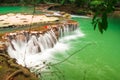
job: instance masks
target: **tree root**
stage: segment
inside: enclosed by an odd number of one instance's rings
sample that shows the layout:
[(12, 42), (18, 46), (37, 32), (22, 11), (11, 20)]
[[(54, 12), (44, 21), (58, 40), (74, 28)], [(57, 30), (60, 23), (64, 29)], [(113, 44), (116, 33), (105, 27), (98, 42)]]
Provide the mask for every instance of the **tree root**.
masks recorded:
[(22, 72), (21, 70), (18, 70), (14, 72), (5, 79), (8, 80), (9, 80), (13, 77)]
[[(16, 70), (5, 79), (6, 80), (11, 80), (11, 78), (13, 78), (18, 75), (22, 73), (25, 77), (36, 77), (36, 76), (32, 74), (29, 70), (29, 69), (26, 68), (22, 66), (17, 64), (15, 59), (11, 58), (6, 54), (0, 54), (0, 56), (1, 56), (7, 59), (7, 63), (10, 67), (15, 69)], [(37, 78), (33, 79), (36, 80), (37, 80)]]

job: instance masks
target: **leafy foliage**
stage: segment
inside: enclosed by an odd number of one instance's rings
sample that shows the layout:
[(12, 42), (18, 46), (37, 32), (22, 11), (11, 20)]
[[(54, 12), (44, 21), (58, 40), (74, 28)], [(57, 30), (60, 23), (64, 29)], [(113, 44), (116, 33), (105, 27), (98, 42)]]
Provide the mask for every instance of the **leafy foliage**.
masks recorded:
[(94, 29), (95, 30), (98, 25), (98, 28), (101, 33), (103, 33), (103, 31), (106, 31), (108, 27), (107, 14), (113, 11), (114, 11), (114, 6), (116, 2), (115, 0), (94, 0), (91, 2), (92, 10), (94, 13), (95, 13), (93, 17), (92, 22)]

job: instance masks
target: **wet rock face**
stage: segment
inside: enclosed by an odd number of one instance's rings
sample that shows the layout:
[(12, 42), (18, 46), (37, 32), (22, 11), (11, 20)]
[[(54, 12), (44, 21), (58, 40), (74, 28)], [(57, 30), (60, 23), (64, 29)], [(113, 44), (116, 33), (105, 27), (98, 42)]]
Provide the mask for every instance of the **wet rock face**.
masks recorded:
[(32, 31), (28, 32), (30, 31), (18, 31), (20, 32), (6, 34), (4, 37), (8, 42), (9, 43), (8, 47), (8, 51), (12, 51), (11, 50), (17, 53), (17, 50), (18, 52), (21, 48), (22, 49), (24, 50), (20, 52), (23, 53), (32, 53), (32, 54), (41, 52), (47, 49), (54, 47), (54, 46), (57, 41), (57, 39), (53, 30), (49, 30), (49, 28), (46, 32)]
[(0, 53), (5, 53), (6, 52), (7, 46), (5, 45), (6, 44), (0, 41)]
[[(3, 37), (4, 40), (5, 38), (8, 43), (7, 47), (13, 49), (15, 51), (18, 49), (16, 48), (21, 48), (23, 45), (23, 47), (27, 45), (29, 46), (28, 52), (32, 52), (35, 53), (44, 51), (46, 49), (53, 48), (56, 43), (58, 40), (60, 38), (70, 34), (71, 32), (75, 31), (78, 27), (78, 25), (76, 21), (70, 20), (65, 21), (64, 23), (49, 25), (41, 27), (43, 29), (41, 30), (34, 30), (28, 31), (22, 30), (24, 31), (18, 31), (11, 33), (6, 33)], [(6, 46), (5, 48), (2, 44), (0, 48), (1, 50), (5, 50), (6, 48)], [(35, 50), (32, 50), (33, 49)]]

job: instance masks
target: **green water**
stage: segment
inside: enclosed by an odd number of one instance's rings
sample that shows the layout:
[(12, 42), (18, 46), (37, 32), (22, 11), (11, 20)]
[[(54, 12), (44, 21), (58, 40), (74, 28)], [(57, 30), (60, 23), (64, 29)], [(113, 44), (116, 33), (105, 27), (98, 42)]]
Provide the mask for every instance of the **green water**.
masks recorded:
[[(31, 6), (0, 6), (0, 14), (14, 13), (27, 13), (32, 14), (34, 10), (35, 9)], [(40, 11), (36, 10), (35, 13), (37, 14), (42, 13)]]
[[(110, 18), (109, 21), (109, 27), (107, 31), (103, 34), (99, 33), (99, 31), (98, 30), (94, 31), (92, 26), (91, 23), (91, 19), (79, 18), (72, 18), (75, 20), (79, 22), (81, 30), (85, 35), (84, 37), (69, 41), (70, 42), (65, 42), (68, 43), (72, 46), (69, 47), (71, 47), (69, 51), (64, 52), (65, 55), (61, 54), (57, 55), (58, 59), (61, 60), (65, 59), (66, 55), (65, 57), (66, 53), (68, 56), (78, 50), (82, 48), (86, 45), (88, 46), (78, 52), (66, 61), (60, 64), (56, 65), (56, 67), (60, 70), (63, 75), (65, 79), (66, 80), (120, 80), (120, 44), (120, 18)], [(63, 80), (62, 78), (61, 80)], [(89, 45), (90, 44), (92, 45)]]

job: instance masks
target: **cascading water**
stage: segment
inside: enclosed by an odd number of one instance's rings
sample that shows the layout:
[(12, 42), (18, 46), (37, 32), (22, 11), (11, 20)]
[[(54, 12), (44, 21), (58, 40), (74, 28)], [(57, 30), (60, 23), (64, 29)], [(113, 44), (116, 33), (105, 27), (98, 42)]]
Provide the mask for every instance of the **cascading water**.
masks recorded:
[(69, 35), (74, 31), (78, 29), (78, 24), (74, 23), (76, 24), (69, 24), (65, 25), (67, 24), (61, 25), (62, 26), (58, 28), (59, 30), (58, 29), (59, 35), (59, 37), (63, 37)]
[(56, 39), (55, 34), (52, 30), (48, 30), (47, 32), (43, 33), (33, 31), (33, 32), (22, 31), (18, 33), (11, 33), (8, 35), (6, 37), (8, 41), (9, 45), (8, 50), (8, 54), (13, 58), (17, 59), (17, 62), (22, 65), (24, 66), (26, 65), (25, 62), (26, 55), (38, 54), (45, 51), (45, 50), (53, 47), (57, 41), (57, 37)]
[[(7, 48), (8, 53), (10, 56), (11, 57), (16, 59), (17, 61), (17, 63), (21, 64), (23, 66), (30, 68), (34, 68), (38, 69), (39, 67), (39, 69), (44, 66), (46, 65), (43, 63), (47, 62), (49, 63), (54, 54), (52, 54), (56, 51), (60, 51), (63, 50), (68, 49), (66, 45), (62, 44), (63, 41), (64, 43), (65, 38), (68, 40), (68, 38), (74, 38), (75, 36), (79, 37), (84, 35), (79, 31), (77, 23), (73, 23), (69, 24), (71, 23), (67, 24), (57, 25), (55, 26), (54, 24), (54, 28), (52, 25), (48, 27), (50, 28), (48, 29), (44, 32), (40, 31), (21, 31), (13, 33), (6, 34), (4, 37), (4, 39), (7, 39), (8, 45), (8, 50)], [(61, 39), (63, 39), (64, 37), (64, 40)], [(75, 34), (72, 34), (73, 33)]]

